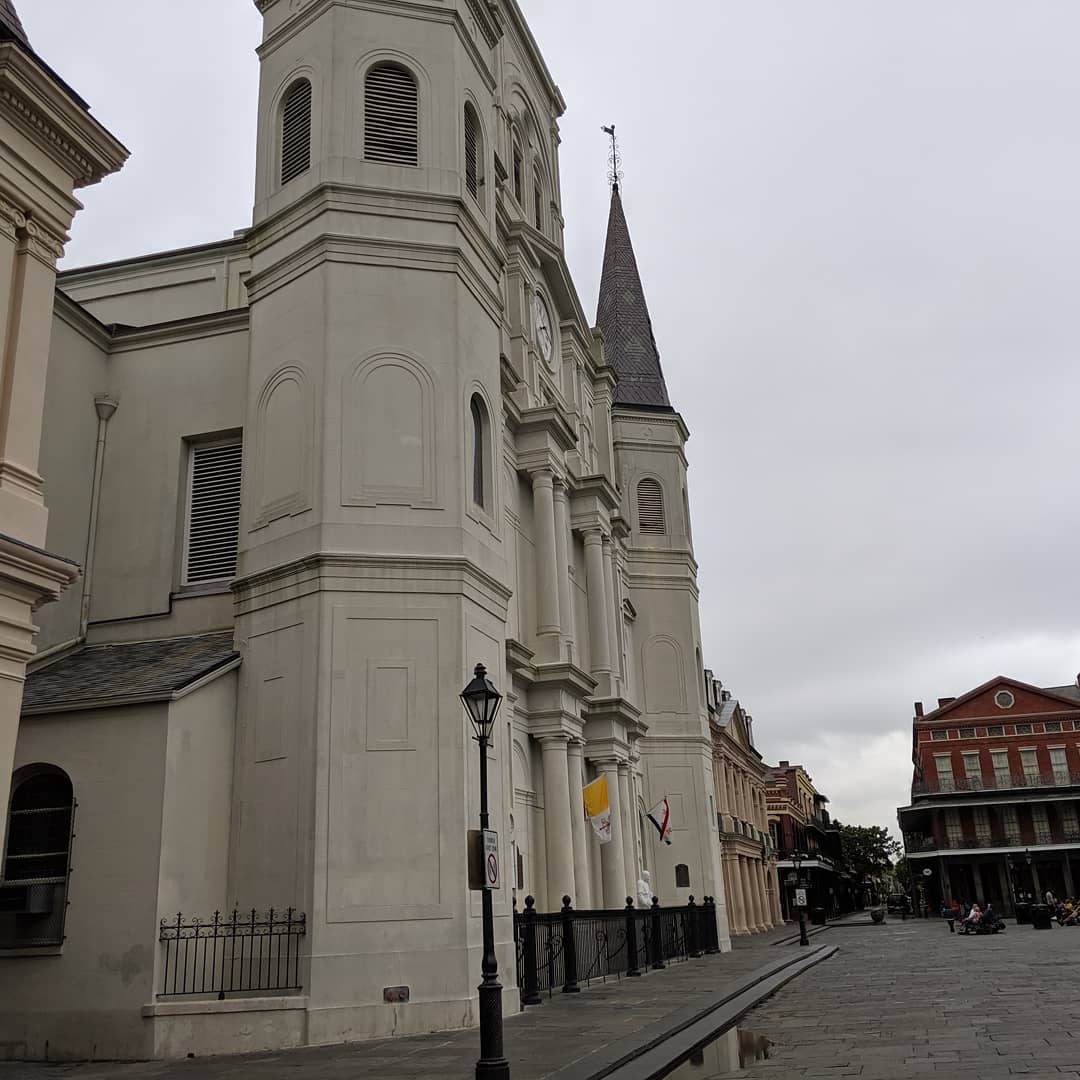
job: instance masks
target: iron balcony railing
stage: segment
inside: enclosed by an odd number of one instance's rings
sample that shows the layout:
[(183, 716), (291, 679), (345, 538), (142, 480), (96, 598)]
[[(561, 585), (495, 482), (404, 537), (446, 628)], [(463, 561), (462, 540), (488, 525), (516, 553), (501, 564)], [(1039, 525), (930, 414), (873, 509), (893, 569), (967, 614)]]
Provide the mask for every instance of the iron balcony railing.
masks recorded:
[(566, 896), (561, 912), (540, 913), (535, 910), (533, 897), (528, 896), (524, 913), (514, 912), (517, 975), (522, 1007), (541, 1003), (541, 996), (560, 988), (565, 992), (576, 992), (582, 983), (641, 976), (649, 970), (661, 970), (670, 962), (681, 961), (720, 951), (715, 904), (710, 896), (699, 906), (691, 896), (686, 906), (661, 908), (655, 897), (650, 909), (637, 909), (629, 899), (625, 909), (574, 911)]
[(306, 934), (306, 915), (289, 908), (283, 911), (235, 911), (225, 915), (217, 911), (210, 919), (186, 918), (181, 914), (161, 920), (159, 939), (164, 949), (164, 959), (161, 997), (216, 994), (220, 1000), (230, 993), (297, 991), (301, 989), (300, 939)]
[(986, 791), (1001, 791), (1015, 789), (1054, 788), (1080, 786), (1080, 773), (1066, 770), (1058, 770), (1050, 773), (1014, 774), (998, 776), (962, 778), (940, 778), (936, 780), (915, 782), (912, 786), (912, 795)]
[(944, 851), (983, 848), (1014, 848), (1021, 849), (1032, 845), (1067, 844), (1080, 844), (1080, 831), (1055, 829), (1008, 835), (996, 833), (974, 837), (925, 837), (908, 835), (905, 839), (905, 847), (908, 852)]

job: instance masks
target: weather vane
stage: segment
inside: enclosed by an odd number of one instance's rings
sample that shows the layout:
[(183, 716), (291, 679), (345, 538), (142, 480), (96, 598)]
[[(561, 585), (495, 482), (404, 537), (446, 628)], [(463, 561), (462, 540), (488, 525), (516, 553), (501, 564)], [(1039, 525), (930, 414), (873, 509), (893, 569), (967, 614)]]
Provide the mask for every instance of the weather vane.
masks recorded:
[(621, 168), (622, 160), (616, 136), (615, 124), (608, 126), (602, 126), (602, 131), (610, 136), (611, 146), (609, 153), (609, 162), (608, 179), (614, 190), (618, 190), (623, 174)]

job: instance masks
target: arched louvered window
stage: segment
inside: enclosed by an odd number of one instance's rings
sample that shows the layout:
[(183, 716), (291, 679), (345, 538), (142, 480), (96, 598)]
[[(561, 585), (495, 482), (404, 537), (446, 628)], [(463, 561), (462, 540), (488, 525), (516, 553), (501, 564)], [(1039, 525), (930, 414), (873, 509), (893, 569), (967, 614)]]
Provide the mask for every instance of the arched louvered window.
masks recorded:
[(311, 154), (312, 89), (308, 79), (299, 79), (290, 87), (285, 96), (282, 110), (280, 183), (285, 184), (310, 168)]
[(640, 533), (653, 534), (664, 534), (666, 530), (663, 493), (660, 483), (652, 478), (644, 478), (637, 485), (637, 496), (638, 525)]
[(473, 197), (479, 201), (481, 189), (484, 181), (482, 133), (478, 116), (471, 103), (466, 103), (463, 112), (463, 120), (465, 147), (465, 174), (466, 188)]
[(474, 394), (470, 403), (470, 410), (472, 426), (472, 447), (471, 464), (472, 494), (473, 502), (482, 509), (487, 507), (487, 498), (486, 468), (487, 462), (487, 420), (486, 409), (480, 395)]
[(523, 205), (523, 161), (522, 152), (519, 145), (515, 143), (512, 152), (512, 180), (514, 197), (520, 205)]
[(367, 160), (397, 165), (414, 166), (419, 165), (419, 105), (417, 84), (412, 74), (398, 63), (377, 63), (368, 71), (365, 81), (365, 110), (364, 155)]
[(187, 514), (182, 583), (185, 587), (225, 582), (234, 577), (236, 573), (242, 474), (242, 444), (238, 441), (190, 446)]
[(540, 173), (536, 172), (534, 175), (533, 194), (534, 198), (534, 225), (538, 230), (542, 230), (543, 226), (543, 182)]
[(33, 765), (20, 770), (13, 777), (7, 836), (7, 849), (0, 878), (0, 948), (27, 948), (63, 944), (75, 801), (71, 781), (61, 769), (50, 765)]

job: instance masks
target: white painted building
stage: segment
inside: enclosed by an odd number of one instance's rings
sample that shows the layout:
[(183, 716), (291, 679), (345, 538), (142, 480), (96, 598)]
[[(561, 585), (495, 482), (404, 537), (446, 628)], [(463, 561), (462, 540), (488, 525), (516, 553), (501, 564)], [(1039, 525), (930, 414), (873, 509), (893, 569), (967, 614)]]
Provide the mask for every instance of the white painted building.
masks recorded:
[[(516, 1007), (512, 903), (535, 894), (538, 908), (622, 907), (646, 868), (662, 904), (716, 896), (722, 949), (728, 947), (684, 447), (689, 432), (668, 398), (617, 185), (613, 190), (597, 328), (589, 322), (564, 262), (557, 121), (565, 106), (514, 0), (256, 0), (264, 18), (253, 224), (221, 243), (61, 273), (55, 298), (40, 465), (51, 510), (46, 547), (84, 567), (81, 584), (40, 614), (39, 656), (27, 681), (12, 778), (12, 826), (0, 889), (0, 1055), (142, 1057), (312, 1044), (473, 1025), (481, 952), (480, 898), (467, 887), (465, 839), (478, 817), (478, 760), (458, 695), (479, 661), (506, 698), (490, 757), (492, 813), (508, 878), (495, 900), (496, 938), (507, 1013)], [(172, 995), (160, 920), (270, 907), (306, 915), (293, 992)], [(582, 817), (582, 784), (607, 775), (615, 836), (601, 846)], [(642, 814), (666, 795), (674, 841), (665, 846)], [(51, 844), (73, 818), (69, 876)]]

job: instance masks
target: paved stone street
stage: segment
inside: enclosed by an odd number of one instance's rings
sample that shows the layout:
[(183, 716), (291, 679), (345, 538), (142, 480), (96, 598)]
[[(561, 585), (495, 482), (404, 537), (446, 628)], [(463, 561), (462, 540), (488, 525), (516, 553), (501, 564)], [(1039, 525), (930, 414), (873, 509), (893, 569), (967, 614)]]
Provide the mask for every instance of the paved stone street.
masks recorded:
[(1047, 932), (1012, 926), (1003, 934), (982, 937), (951, 935), (937, 920), (890, 921), (884, 927), (834, 928), (820, 939), (841, 948), (828, 962), (814, 968), (746, 1016), (741, 1026), (774, 1041), (770, 1059), (733, 1075), (760, 1080), (799, 1078), (810, 1080), (858, 1075), (874, 1080), (939, 1076), (955, 1080), (1009, 1080), (1021, 1074), (1025, 1080), (1080, 1078), (1080, 929), (1055, 927)]
[[(733, 952), (671, 965), (667, 970), (636, 979), (595, 985), (576, 996), (556, 994), (528, 1012), (506, 1017), (505, 1047), (514, 1080), (541, 1080), (603, 1051), (647, 1027), (706, 1006), (760, 966), (795, 956), (799, 951), (790, 927), (748, 939), (737, 939)], [(436, 1080), (469, 1080), (479, 1051), (476, 1030), (252, 1055), (150, 1063), (48, 1064), (0, 1063), (0, 1080), (165, 1080)], [(811, 939), (814, 946), (829, 940), (835, 933), (831, 931)]]

